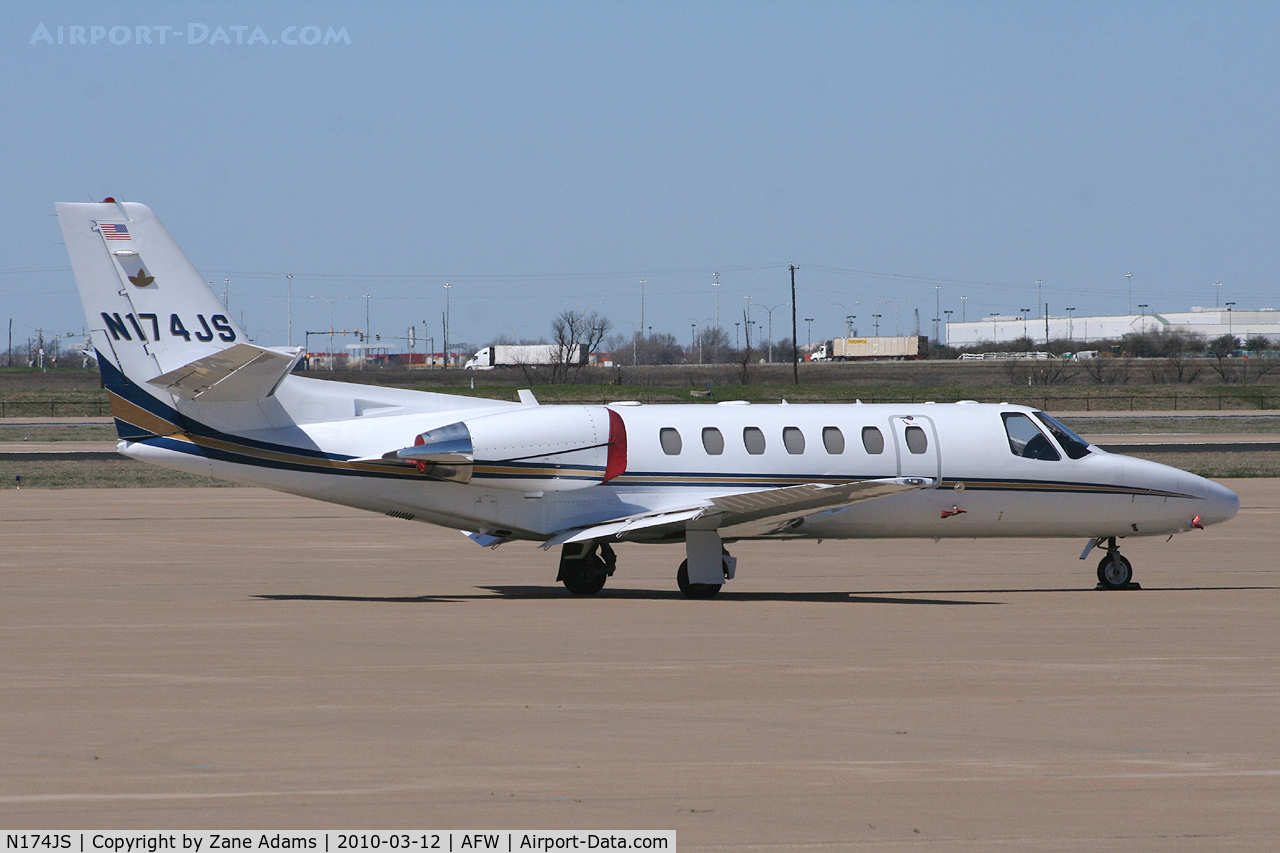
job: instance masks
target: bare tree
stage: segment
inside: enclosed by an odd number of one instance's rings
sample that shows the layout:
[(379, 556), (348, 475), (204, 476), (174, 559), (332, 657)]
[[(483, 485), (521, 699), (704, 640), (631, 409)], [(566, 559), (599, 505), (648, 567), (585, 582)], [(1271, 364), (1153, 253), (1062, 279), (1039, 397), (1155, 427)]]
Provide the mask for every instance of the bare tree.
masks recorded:
[(723, 328), (719, 326), (707, 326), (700, 330), (698, 336), (698, 344), (699, 352), (697, 356), (704, 364), (711, 364), (724, 363), (732, 360), (730, 353), (729, 339)]
[(1201, 333), (1176, 330), (1163, 335), (1161, 350), (1164, 356), (1167, 373), (1175, 382), (1189, 384), (1195, 381), (1203, 372), (1203, 366), (1198, 357), (1206, 349), (1205, 336)]
[(1239, 379), (1239, 371), (1231, 359), (1235, 351), (1240, 349), (1241, 343), (1238, 337), (1227, 333), (1209, 341), (1208, 350), (1214, 361), (1211, 366), (1224, 383), (1231, 383)]
[(1061, 359), (1051, 359), (1043, 361), (1017, 360), (1008, 361), (1004, 369), (1012, 384), (1024, 384), (1036, 386), (1068, 384), (1079, 372), (1073, 369), (1079, 366), (1076, 361)]
[(552, 322), (552, 343), (555, 348), (551, 373), (553, 383), (576, 382), (582, 367), (590, 361), (590, 356), (598, 350), (612, 326), (610, 320), (596, 312), (586, 313), (566, 309)]
[(1080, 359), (1078, 363), (1081, 369), (1097, 384), (1128, 384), (1130, 377), (1130, 369), (1129, 360), (1101, 354), (1094, 358)]

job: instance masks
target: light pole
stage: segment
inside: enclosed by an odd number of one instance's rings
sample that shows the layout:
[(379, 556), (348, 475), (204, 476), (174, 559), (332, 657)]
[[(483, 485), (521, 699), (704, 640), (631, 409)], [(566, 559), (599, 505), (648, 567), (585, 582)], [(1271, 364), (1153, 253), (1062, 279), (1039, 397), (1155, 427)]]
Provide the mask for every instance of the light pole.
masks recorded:
[(1127, 313), (1131, 315), (1132, 311), (1132, 273), (1126, 273), (1126, 276), (1128, 284), (1128, 306)]
[(962, 322), (967, 322), (967, 313), (966, 309), (968, 296), (961, 296), (960, 298), (962, 305)]
[(1027, 329), (1027, 315), (1030, 309), (1028, 308), (1021, 308), (1020, 311), (1022, 315), (1024, 334), (1023, 336), (1025, 340), (1028, 336)]
[(1037, 288), (1037, 315), (1038, 319), (1042, 318), (1043, 303), (1042, 294), (1042, 290), (1043, 280), (1036, 280)]
[(448, 344), (450, 328), (450, 299), (451, 283), (446, 283), (442, 286), (445, 290), (446, 300), (446, 308), (442, 332), (443, 346), (443, 364), (442, 369), (447, 369), (449, 360)]
[(647, 282), (647, 279), (640, 279), (638, 282), (640, 286), (640, 328), (643, 333), (645, 326), (645, 286)]
[(223, 296), (224, 306), (224, 310), (230, 315), (229, 306), (229, 289), (230, 279), (226, 278), (224, 281), (224, 292)]
[(329, 306), (329, 369), (333, 370), (333, 363), (334, 359), (333, 348), (334, 341), (333, 310), (333, 303), (350, 297), (337, 297), (331, 298), (313, 295), (309, 297), (319, 299), (327, 302)]
[(1068, 315), (1069, 320), (1068, 331), (1068, 335), (1069, 343), (1073, 338), (1073, 327), (1075, 307), (1070, 307), (1065, 309)]
[(872, 313), (875, 336), (879, 337), (878, 329), (879, 325), (879, 319), (883, 316), (878, 313)]
[(637, 345), (638, 333), (636, 324), (632, 321), (623, 319), (619, 321), (632, 327), (633, 331), (632, 339), (633, 345), (633, 357), (632, 366), (636, 366), (638, 364), (637, 359)]
[(362, 297), (366, 299), (366, 329), (365, 336), (366, 354), (371, 335), (370, 322), (370, 306), (371, 294), (366, 294)]
[(812, 341), (811, 332), (811, 325), (814, 318), (804, 318), (807, 325), (807, 349), (811, 348)]
[(715, 316), (716, 326), (720, 328), (720, 304), (719, 289), (720, 287), (719, 272), (713, 273), (714, 279), (713, 285), (716, 301), (716, 312)]
[(1225, 303), (1228, 312), (1229, 328), (1229, 336), (1234, 337), (1233, 330), (1233, 321), (1232, 316), (1233, 312), (1233, 308), (1236, 303), (1231, 301)]
[[(832, 302), (831, 304), (842, 308), (844, 312), (846, 320), (846, 337), (852, 337), (852, 319), (856, 318), (856, 314), (845, 304), (837, 302)], [(855, 302), (855, 306), (861, 303)]]
[(791, 303), (782, 303), (772, 307), (760, 306), (768, 313), (768, 333), (769, 339), (768, 362), (772, 363), (773, 344), (772, 323), (772, 313), (779, 308), (789, 306)]
[(944, 311), (945, 318), (944, 329), (946, 333), (947, 344), (949, 345), (949, 337), (950, 339), (949, 327), (951, 320), (951, 315), (955, 312), (949, 309)]
[(1219, 281), (1215, 281), (1212, 286), (1215, 288), (1215, 308), (1219, 308), (1220, 288), (1222, 287), (1222, 283)]
[[(704, 363), (704, 343), (706, 323), (713, 318), (705, 318), (699, 319), (688, 317), (695, 331), (695, 340), (698, 350), (698, 362), (700, 365)], [(700, 327), (701, 331), (697, 331)]]
[(287, 274), (287, 345), (292, 347), (292, 321), (291, 316), (292, 282), (293, 274)]

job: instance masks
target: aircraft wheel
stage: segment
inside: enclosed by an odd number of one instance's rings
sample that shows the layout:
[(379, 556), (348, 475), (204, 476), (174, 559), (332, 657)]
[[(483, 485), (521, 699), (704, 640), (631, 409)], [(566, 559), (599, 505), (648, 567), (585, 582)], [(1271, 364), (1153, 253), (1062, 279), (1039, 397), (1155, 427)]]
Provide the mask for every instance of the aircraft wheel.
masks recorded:
[(722, 584), (690, 583), (688, 575), (688, 561), (686, 560), (681, 563), (677, 573), (677, 583), (682, 593), (687, 597), (693, 599), (709, 599), (717, 595), (721, 588)]
[(566, 566), (562, 573), (562, 583), (568, 591), (576, 595), (593, 595), (601, 591), (605, 585), (608, 575), (607, 569), (602, 561), (597, 558), (592, 560), (576, 561), (576, 565)]
[(1132, 579), (1132, 567), (1129, 561), (1117, 552), (1110, 552), (1098, 563), (1097, 576), (1100, 585), (1108, 589), (1119, 589), (1128, 585)]

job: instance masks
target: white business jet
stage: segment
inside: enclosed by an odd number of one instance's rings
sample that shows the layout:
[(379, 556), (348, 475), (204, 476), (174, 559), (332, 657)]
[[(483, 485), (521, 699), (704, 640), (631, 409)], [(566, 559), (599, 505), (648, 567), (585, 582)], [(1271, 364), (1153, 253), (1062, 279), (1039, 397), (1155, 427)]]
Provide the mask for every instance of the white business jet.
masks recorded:
[(616, 569), (615, 542), (684, 543), (676, 583), (690, 598), (711, 598), (737, 570), (724, 544), (744, 539), (927, 537), (1076, 537), (1106, 551), (1096, 570), (1100, 585), (1114, 589), (1131, 584), (1132, 567), (1116, 546), (1121, 537), (1170, 535), (1228, 520), (1238, 512), (1238, 496), (1218, 484), (1174, 468), (1100, 451), (1044, 412), (1009, 404), (695, 405), (542, 405), (526, 390), (517, 403), (316, 380), (292, 373), (303, 350), (251, 344), (148, 207), (109, 199), (101, 203), (58, 203), (57, 211), (125, 455), (162, 466), (457, 529), (485, 547), (523, 539), (561, 548), (558, 579), (573, 594), (597, 593)]

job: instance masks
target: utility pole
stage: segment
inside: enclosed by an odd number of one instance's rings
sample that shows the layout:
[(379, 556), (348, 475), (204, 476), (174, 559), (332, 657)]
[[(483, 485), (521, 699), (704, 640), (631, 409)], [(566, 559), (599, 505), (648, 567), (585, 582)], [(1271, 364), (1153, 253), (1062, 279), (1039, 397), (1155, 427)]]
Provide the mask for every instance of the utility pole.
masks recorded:
[(935, 285), (935, 310), (934, 325), (933, 346), (939, 346), (939, 323), (942, 316), (940, 308), (940, 293), (941, 285)]
[(793, 264), (790, 265), (791, 281), (791, 293), (792, 323), (793, 329), (792, 340), (793, 384), (798, 386), (798, 351), (797, 342), (798, 334), (796, 304), (795, 281), (795, 274), (797, 267)]

